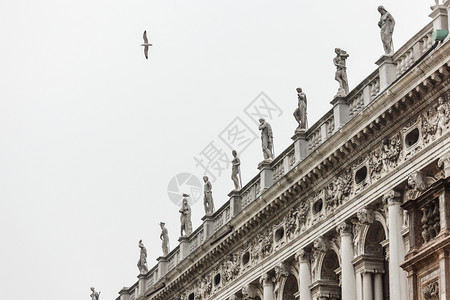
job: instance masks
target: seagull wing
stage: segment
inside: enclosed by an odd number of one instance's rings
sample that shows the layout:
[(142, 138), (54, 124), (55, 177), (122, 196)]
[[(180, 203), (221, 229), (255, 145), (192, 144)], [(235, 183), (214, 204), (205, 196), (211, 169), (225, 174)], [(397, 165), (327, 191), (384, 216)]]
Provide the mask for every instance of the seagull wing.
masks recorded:
[(146, 58), (147, 60), (148, 58), (148, 51), (149, 47), (147, 46), (145, 46), (144, 49), (144, 54)]
[(145, 30), (143, 34), (144, 43), (148, 44), (146, 43), (148, 43), (147, 34)]

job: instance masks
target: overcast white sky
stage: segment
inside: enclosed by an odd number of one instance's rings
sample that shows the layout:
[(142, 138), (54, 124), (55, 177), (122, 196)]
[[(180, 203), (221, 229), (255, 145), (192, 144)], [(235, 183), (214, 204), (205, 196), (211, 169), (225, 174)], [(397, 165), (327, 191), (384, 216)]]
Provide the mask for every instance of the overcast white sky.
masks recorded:
[[(221, 144), (218, 135), (238, 116), (259, 136), (240, 156), (244, 183), (257, 175), (257, 165), (262, 157), (258, 128), (244, 113), (244, 109), (262, 91), (282, 109), (282, 116), (272, 119), (276, 155), (289, 145), (296, 123), (291, 114), (297, 104), (295, 88), (302, 87), (308, 98), (308, 116), (310, 126), (331, 108), (330, 102), (337, 91), (333, 61), (335, 47), (343, 48), (350, 54), (347, 63), (350, 88), (354, 87), (376, 68), (374, 62), (384, 53), (379, 35), (377, 6), (383, 4), (396, 20), (394, 43), (396, 49), (429, 22), (431, 0), (387, 0), (382, 2), (370, 0), (276, 1), (249, 0), (243, 1), (117, 1), (5, 0), (0, 2), (0, 275), (2, 299), (70, 300), (89, 299), (89, 287), (94, 286), (101, 291), (101, 299), (115, 299), (123, 286), (130, 286), (137, 280), (138, 240), (143, 239), (148, 251), (148, 261), (150, 269), (161, 254), (158, 221), (166, 221), (173, 249), (179, 242), (179, 208), (169, 200), (167, 190), (170, 179), (178, 173), (189, 172), (200, 178), (204, 173), (193, 160), (212, 141), (229, 155), (230, 150)], [(225, 202), (232, 185), (229, 168), (214, 182), (213, 193), (217, 209)], [(198, 227), (205, 212), (199, 200), (192, 207), (194, 228)], [(145, 28), (152, 46), (147, 62), (140, 46)]]

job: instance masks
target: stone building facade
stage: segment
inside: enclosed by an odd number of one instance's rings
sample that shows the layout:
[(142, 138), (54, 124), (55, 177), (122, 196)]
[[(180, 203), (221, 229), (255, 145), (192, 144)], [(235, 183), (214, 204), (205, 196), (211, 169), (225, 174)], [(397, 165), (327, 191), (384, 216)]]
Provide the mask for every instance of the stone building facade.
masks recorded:
[(448, 29), (448, 13), (450, 1), (434, 6), (430, 16), (433, 20), (392, 55), (384, 55), (377, 62), (378, 68), (344, 97), (336, 96), (332, 102), (333, 108), (309, 129), (295, 133), (292, 144), (271, 162), (260, 165), (260, 172), (239, 190), (229, 193), (230, 199), (212, 215), (203, 218), (203, 224), (188, 236), (180, 238), (179, 245), (147, 272), (138, 276), (138, 281), (131, 287), (122, 289), (117, 300), (145, 300), (249, 299), (352, 300), (407, 300), (450, 299), (450, 43), (446, 37), (441, 43), (433, 38)]

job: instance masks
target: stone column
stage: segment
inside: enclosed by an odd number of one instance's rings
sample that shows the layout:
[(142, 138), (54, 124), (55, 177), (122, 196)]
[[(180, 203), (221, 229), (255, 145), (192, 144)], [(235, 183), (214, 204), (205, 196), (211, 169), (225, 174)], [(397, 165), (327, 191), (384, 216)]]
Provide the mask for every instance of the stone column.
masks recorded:
[[(330, 102), (333, 106), (333, 111), (334, 125), (334, 129), (333, 133), (340, 129), (342, 127), (348, 122), (350, 118), (349, 111), (349, 107), (346, 101), (346, 97), (336, 97)], [(326, 136), (322, 137), (325, 138)]]
[(340, 250), (342, 265), (341, 264), (342, 286), (342, 298), (348, 300), (356, 300), (356, 281), (354, 269), (352, 260), (354, 256), (353, 251), (352, 227), (349, 223), (343, 222), (337, 226), (337, 231), (339, 232), (341, 240), (341, 252)]
[(307, 131), (304, 130), (300, 131), (296, 131), (294, 136), (291, 138), (294, 142), (294, 148), (295, 164), (297, 164), (301, 161), (307, 156), (308, 144), (307, 140), (306, 139), (306, 132)]
[[(368, 272), (365, 272), (363, 275), (363, 300), (373, 300), (372, 285), (372, 274)], [(394, 298), (392, 299), (396, 299), (398, 298)]]
[(272, 277), (270, 275), (266, 274), (264, 274), (260, 279), (260, 283), (262, 284), (263, 288), (263, 300), (274, 300), (273, 285)]
[(380, 87), (380, 91), (381, 91), (391, 84), (396, 78), (396, 65), (393, 60), (392, 55), (383, 55), (376, 63), (379, 67)]
[(401, 194), (392, 190), (385, 195), (384, 196), (384, 200), (388, 205), (389, 241), (389, 283), (390, 299), (407, 300), (407, 274), (399, 265), (403, 263), (405, 256), (405, 251), (403, 239), (401, 234), (403, 213), (400, 204), (402, 203)]
[(310, 253), (307, 252), (303, 249), (296, 254), (296, 258), (299, 263), (299, 279), (300, 277), (299, 290), (300, 300), (312, 300), (311, 293), (309, 286), (311, 285), (311, 276), (310, 257)]
[(382, 274), (380, 273), (375, 273), (374, 278), (374, 300), (383, 300), (383, 289), (382, 278)]
[(258, 169), (260, 170), (260, 190), (258, 194), (257, 195), (262, 193), (273, 185), (273, 170), (271, 167), (270, 162), (262, 162), (258, 165)]

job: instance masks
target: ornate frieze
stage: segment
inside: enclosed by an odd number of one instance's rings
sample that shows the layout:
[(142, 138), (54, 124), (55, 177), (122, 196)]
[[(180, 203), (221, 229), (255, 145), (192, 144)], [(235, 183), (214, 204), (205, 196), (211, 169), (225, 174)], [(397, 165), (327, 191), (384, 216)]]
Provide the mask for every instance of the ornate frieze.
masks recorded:
[(439, 300), (439, 283), (438, 281), (434, 281), (430, 283), (423, 287), (423, 299), (426, 300)]

